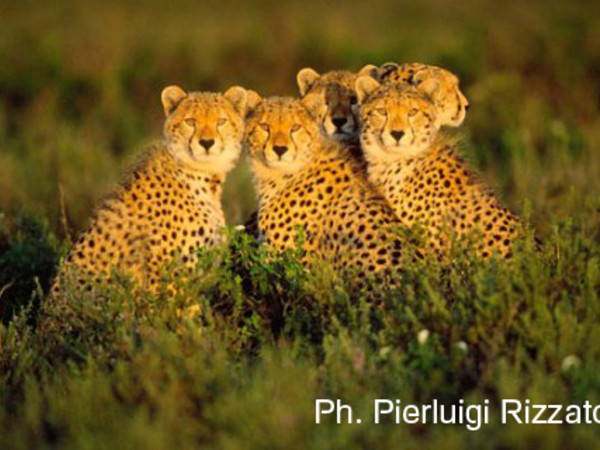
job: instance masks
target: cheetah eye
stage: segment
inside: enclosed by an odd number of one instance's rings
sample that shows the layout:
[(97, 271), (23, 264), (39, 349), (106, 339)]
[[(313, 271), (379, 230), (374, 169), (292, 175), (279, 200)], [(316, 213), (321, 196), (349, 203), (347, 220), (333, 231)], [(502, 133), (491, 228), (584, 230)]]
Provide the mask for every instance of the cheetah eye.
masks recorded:
[(270, 130), (270, 129), (269, 125), (265, 123), (261, 123), (260, 125), (259, 123), (259, 127), (265, 131), (265, 132), (269, 132)]
[(418, 109), (414, 108), (408, 113), (409, 117), (415, 116), (419, 111)]
[(224, 125), (227, 121), (227, 119), (225, 118), (219, 118), (217, 121), (217, 125), (220, 126)]
[(196, 125), (196, 119), (192, 118), (188, 118), (184, 119), (184, 121), (188, 126), (193, 127)]
[(387, 112), (385, 108), (378, 108), (374, 111), (378, 114), (382, 116), (386, 116), (387, 114)]
[(300, 124), (294, 124), (291, 129), (291, 132), (296, 132), (300, 130), (302, 128)]
[(351, 106), (352, 105), (353, 105), (357, 103), (357, 97), (355, 96), (351, 96), (349, 101)]

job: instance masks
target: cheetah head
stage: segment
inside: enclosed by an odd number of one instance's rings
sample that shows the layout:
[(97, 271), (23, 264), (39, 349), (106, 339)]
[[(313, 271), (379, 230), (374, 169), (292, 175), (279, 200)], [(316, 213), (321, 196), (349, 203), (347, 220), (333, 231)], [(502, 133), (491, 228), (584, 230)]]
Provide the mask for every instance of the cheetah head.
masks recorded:
[(356, 90), (361, 108), (361, 144), (366, 157), (371, 160), (376, 159), (390, 160), (399, 157), (413, 156), (427, 149), (432, 143), (439, 129), (438, 113), (436, 108), (427, 96), (411, 87), (387, 84), (381, 84), (370, 77), (360, 77), (356, 83)]
[(310, 161), (312, 156), (311, 151), (313, 142), (320, 139), (320, 132), (317, 124), (299, 100), (285, 97), (274, 97), (262, 99), (254, 92), (246, 125), (246, 134), (245, 139), (247, 146), (250, 160), (256, 172), (259, 167), (264, 170), (287, 172), (294, 172)]
[(367, 75), (375, 76), (378, 69), (372, 65), (367, 65), (356, 74), (348, 71), (333, 71), (321, 75), (311, 68), (304, 68), (297, 73), (297, 81), (302, 99), (302, 101), (313, 117), (319, 123), (323, 134), (339, 141), (345, 141), (358, 137), (358, 119), (357, 99), (354, 86), (358, 76)]
[[(379, 77), (380, 81), (388, 83), (413, 86), (414, 88), (423, 92), (427, 91), (438, 110), (440, 126), (459, 127), (463, 122), (470, 104), (459, 87), (459, 79), (452, 73), (442, 68), (418, 63), (412, 63), (400, 65), (393, 63), (385, 63), (379, 70)], [(437, 88), (433, 89), (431, 85), (433, 81), (437, 82)]]
[(177, 86), (169, 86), (163, 90), (161, 98), (166, 118), (164, 129), (164, 135), (170, 155), (181, 164), (195, 169), (226, 173), (235, 165), (241, 152), (244, 129), (244, 116), (246, 111), (247, 95), (242, 87), (232, 87), (223, 94), (200, 92), (187, 93)]

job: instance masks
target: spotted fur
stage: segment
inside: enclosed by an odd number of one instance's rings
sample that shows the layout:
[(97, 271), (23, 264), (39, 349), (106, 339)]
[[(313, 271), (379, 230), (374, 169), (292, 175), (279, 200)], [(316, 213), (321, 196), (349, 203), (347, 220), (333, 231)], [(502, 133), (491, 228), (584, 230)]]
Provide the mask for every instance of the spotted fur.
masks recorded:
[(244, 119), (246, 95), (242, 88), (234, 87), (222, 95), (213, 93), (186, 93), (178, 87), (170, 87), (163, 90), (162, 99), (166, 117), (163, 141), (152, 145), (126, 179), (96, 212), (95, 218), (70, 251), (60, 270), (54, 288), (56, 294), (66, 285), (91, 292), (96, 283), (110, 282), (114, 271), (130, 275), (140, 287), (152, 290), (157, 287), (160, 272), (166, 262), (178, 261), (191, 268), (196, 262), (198, 248), (214, 246), (220, 239), (220, 230), (225, 225), (221, 202), (221, 195), (224, 179), (239, 157), (244, 129)]
[[(361, 143), (368, 165), (368, 176), (392, 206), (402, 223), (411, 227), (418, 226), (423, 230), (428, 248), (436, 253), (449, 251), (454, 238), (476, 239), (475, 249), (484, 258), (496, 253), (502, 256), (509, 256), (520, 226), (519, 219), (504, 207), (488, 186), (484, 184), (473, 170), (458, 154), (458, 142), (437, 133), (437, 109), (427, 96), (410, 87), (394, 85), (381, 85), (371, 79), (358, 79), (357, 88), (361, 105)], [(396, 139), (401, 131), (405, 132), (400, 140)]]
[(385, 63), (379, 70), (377, 79), (381, 82), (414, 87), (418, 91), (428, 95), (438, 110), (438, 119), (441, 126), (459, 127), (463, 122), (470, 104), (459, 87), (459, 81), (457, 77), (447, 70), (439, 67), (418, 63), (409, 63), (400, 65), (393, 63)]
[(303, 246), (308, 259), (326, 260), (341, 273), (356, 269), (361, 280), (370, 275), (383, 274), (398, 269), (403, 244), (394, 232), (398, 221), (388, 204), (367, 181), (363, 173), (355, 167), (341, 144), (322, 136), (317, 123), (297, 99), (275, 97), (262, 100), (250, 114), (246, 127), (246, 140), (259, 198), (258, 226), (261, 239), (280, 250), (297, 246), (299, 229), (303, 229), (305, 234)]

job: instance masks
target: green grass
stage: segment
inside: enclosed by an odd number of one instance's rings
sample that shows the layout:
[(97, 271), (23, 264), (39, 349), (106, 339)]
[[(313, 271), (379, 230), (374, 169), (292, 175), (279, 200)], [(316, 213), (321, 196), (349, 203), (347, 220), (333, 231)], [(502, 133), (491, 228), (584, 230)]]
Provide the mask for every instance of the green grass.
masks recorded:
[[(599, 426), (535, 426), (498, 424), (498, 401), (513, 397), (541, 403), (600, 403), (600, 301), (600, 34), (600, 5), (582, 0), (549, 6), (545, 1), (471, 2), (428, 0), (411, 4), (389, 1), (331, 3), (315, 2), (177, 2), (171, 6), (154, 0), (143, 2), (64, 2), (57, 4), (5, 3), (0, 6), (0, 247), (0, 307), (2, 347), (0, 358), (0, 448), (62, 447), (71, 448), (139, 447), (300, 448), (378, 447), (575, 448), (598, 446)], [(128, 161), (150, 141), (159, 137), (163, 119), (158, 95), (165, 85), (177, 83), (191, 90), (221, 90), (236, 83), (264, 94), (295, 94), (295, 72), (308, 64), (321, 71), (389, 61), (422, 61), (442, 65), (458, 74), (472, 106), (462, 130), (464, 152), (510, 207), (529, 221), (546, 244), (540, 254), (526, 248), (517, 251), (513, 262), (481, 264), (467, 258), (458, 258), (452, 268), (407, 263), (402, 286), (380, 303), (370, 303), (338, 283), (324, 267), (306, 274), (293, 254), (275, 258), (236, 235), (233, 247), (206, 255), (196, 277), (174, 298), (165, 295), (135, 297), (124, 286), (112, 290), (101, 300), (71, 296), (66, 304), (48, 305), (50, 319), (40, 324), (39, 307), (59, 260)], [(373, 399), (384, 397), (423, 404), (435, 398), (446, 403), (492, 401), (490, 424), (475, 433), (458, 426), (369, 425)], [(230, 227), (242, 222), (256, 207), (248, 169), (244, 162), (229, 176), (223, 201)], [(314, 424), (314, 399), (341, 398), (364, 419), (361, 425)], [(183, 318), (179, 311), (201, 304), (200, 316)], [(422, 329), (430, 332), (424, 345), (417, 341)]]
[[(599, 362), (600, 276), (600, 245), (578, 224), (557, 224), (542, 253), (523, 247), (511, 262), (483, 264), (465, 257), (449, 268), (406, 262), (402, 285), (382, 302), (369, 302), (345, 289), (323, 269), (306, 273), (293, 253), (276, 259), (237, 234), (231, 248), (206, 254), (193, 281), (179, 285), (179, 294), (133, 297), (126, 287), (117, 286), (100, 298), (70, 297), (66, 303), (47, 304), (47, 318), (36, 327), (36, 311), (29, 309), (16, 316), (3, 331), (2, 377), (0, 387), (4, 408), (0, 416), (1, 437), (12, 448), (51, 445), (79, 448), (107, 446), (189, 447), (200, 444), (228, 448), (335, 448), (343, 446), (370, 447), (379, 445), (428, 446), (525, 447), (536, 441), (545, 447), (590, 446), (599, 438), (598, 426), (548, 427), (500, 424), (498, 404), (504, 398), (528, 398), (537, 403), (600, 402)], [(490, 399), (491, 422), (476, 433), (461, 427), (370, 425), (374, 398), (400, 398), (405, 403), (480, 401)], [(314, 425), (315, 398), (339, 398), (353, 406), (363, 419), (362, 425)], [(189, 318), (179, 313), (194, 305), (201, 306), (201, 314)], [(425, 343), (418, 340), (424, 329), (430, 333)], [(570, 368), (564, 363), (575, 356), (577, 362)]]

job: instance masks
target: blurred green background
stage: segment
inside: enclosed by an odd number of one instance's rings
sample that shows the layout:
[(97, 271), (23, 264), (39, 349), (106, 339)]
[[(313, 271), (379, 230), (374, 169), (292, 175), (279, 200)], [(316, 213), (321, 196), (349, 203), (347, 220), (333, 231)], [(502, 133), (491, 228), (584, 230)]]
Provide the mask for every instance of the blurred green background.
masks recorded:
[[(0, 339), (0, 448), (9, 448), (265, 448), (575, 448), (598, 447), (599, 426), (499, 425), (497, 404), (503, 398), (529, 398), (538, 403), (600, 403), (600, 4), (596, 1), (386, 0), (333, 2), (253, 1), (89, 1), (53, 2), (0, 0)], [(159, 98), (164, 85), (178, 84), (189, 90), (222, 90), (236, 83), (265, 95), (296, 94), (295, 73), (305, 65), (323, 71), (391, 61), (436, 63), (456, 73), (472, 105), (464, 126), (454, 132), (463, 136), (463, 151), (511, 208), (529, 220), (546, 243), (542, 252), (524, 249), (508, 264), (457, 261), (448, 269), (431, 262), (403, 266), (403, 286), (383, 303), (355, 302), (327, 272), (306, 273), (296, 259), (273, 259), (262, 247), (237, 247), (233, 263), (213, 264), (175, 298), (135, 297), (125, 288), (98, 299), (73, 299), (73, 316), (57, 314), (54, 333), (37, 333), (35, 322), (42, 290), (47, 289), (59, 258), (87, 222), (94, 206), (114, 186), (132, 156), (161, 135), (163, 116)], [(340, 398), (367, 414), (373, 398), (386, 397), (422, 403), (430, 400), (480, 402), (489, 397), (493, 405), (491, 425), (474, 434), (463, 427), (399, 426), (359, 426), (314, 425), (314, 398)], [(229, 177), (224, 199), (229, 225), (241, 223), (256, 206), (247, 165), (242, 162)], [(181, 308), (192, 305), (204, 307), (200, 319), (182, 321)], [(425, 329), (431, 334), (423, 345), (416, 339)]]
[[(118, 181), (130, 155), (142, 150), (149, 141), (160, 138), (163, 119), (159, 99), (163, 86), (176, 83), (189, 90), (222, 90), (234, 84), (258, 90), (262, 95), (296, 94), (295, 73), (306, 65), (321, 71), (343, 68), (353, 70), (367, 63), (419, 61), (444, 66), (458, 75), (472, 106), (465, 124), (458, 132), (464, 135), (464, 151), (516, 212), (523, 212), (525, 199), (532, 205), (532, 221), (542, 235), (547, 234), (551, 217), (592, 213), (600, 192), (599, 108), (600, 98), (600, 2), (588, 1), (472, 1), (428, 0), (409, 2), (387, 0), (334, 2), (234, 1), (212, 1), (0, 2), (0, 209), (4, 223), (24, 213), (42, 216), (60, 239), (82, 230), (96, 202)], [(245, 162), (230, 175), (224, 200), (230, 225), (241, 223), (254, 208), (254, 196)]]

